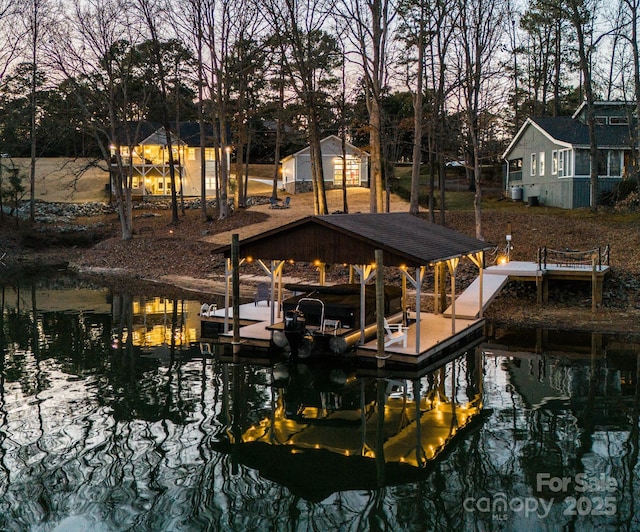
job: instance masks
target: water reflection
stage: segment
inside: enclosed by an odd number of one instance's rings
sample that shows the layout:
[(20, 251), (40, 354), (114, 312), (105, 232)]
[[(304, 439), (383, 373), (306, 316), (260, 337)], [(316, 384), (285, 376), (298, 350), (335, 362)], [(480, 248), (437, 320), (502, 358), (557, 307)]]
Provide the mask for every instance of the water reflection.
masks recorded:
[[(481, 375), (478, 354), (470, 354), (443, 366), (438, 371), (411, 380), (360, 378), (344, 370), (302, 365), (277, 365), (272, 369), (269, 408), (259, 419), (238, 407), (216, 449), (228, 453), (236, 460), (285, 485), (294, 493), (308, 500), (320, 501), (337, 491), (380, 488), (384, 486), (415, 481), (427, 477), (435, 461), (459, 432), (464, 433), (481, 410)], [(224, 380), (223, 393), (231, 396), (234, 405), (242, 405), (246, 367), (233, 366), (222, 371), (231, 371), (232, 378)]]
[[(497, 332), (482, 346), (427, 371), (368, 376), (349, 366), (234, 364), (199, 355), (197, 313), (201, 302), (125, 295), (59, 281), (56, 285), (37, 283), (2, 288), (0, 320), (0, 530), (177, 530), (327, 530), (436, 530), (639, 529), (640, 512), (637, 507), (640, 350), (636, 339), (587, 335), (577, 338), (573, 352), (567, 337), (553, 332)], [(560, 490), (554, 479), (570, 479)]]

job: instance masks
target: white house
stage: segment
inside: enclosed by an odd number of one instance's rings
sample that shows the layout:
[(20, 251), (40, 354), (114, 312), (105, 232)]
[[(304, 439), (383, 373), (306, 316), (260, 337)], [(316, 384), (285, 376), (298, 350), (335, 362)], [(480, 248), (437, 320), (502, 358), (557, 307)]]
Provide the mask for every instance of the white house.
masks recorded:
[[(132, 182), (132, 191), (135, 196), (166, 196), (170, 194), (170, 176), (167, 135), (164, 129), (156, 123), (145, 122), (128, 126), (132, 129), (132, 136), (137, 135), (141, 140), (137, 141), (130, 154), (127, 146), (121, 146), (120, 151), (125, 163), (131, 162), (133, 171)], [(176, 176), (176, 190), (187, 196), (199, 196), (201, 189), (201, 179), (200, 174), (201, 156), (199, 124), (195, 122), (180, 122), (177, 127), (177, 132), (171, 132), (172, 147)], [(216, 150), (213, 146), (212, 126), (206, 124), (205, 171), (206, 194), (214, 194), (216, 186), (215, 173)], [(114, 156), (116, 148), (112, 145), (111, 150)]]
[[(347, 187), (368, 186), (368, 153), (347, 142), (346, 147), (346, 176), (343, 176), (342, 141), (339, 137), (332, 135), (321, 140), (321, 148), (325, 185), (327, 189), (342, 187), (344, 177)], [(280, 160), (283, 189), (290, 193), (304, 192), (312, 190), (312, 182), (310, 148), (305, 148)]]

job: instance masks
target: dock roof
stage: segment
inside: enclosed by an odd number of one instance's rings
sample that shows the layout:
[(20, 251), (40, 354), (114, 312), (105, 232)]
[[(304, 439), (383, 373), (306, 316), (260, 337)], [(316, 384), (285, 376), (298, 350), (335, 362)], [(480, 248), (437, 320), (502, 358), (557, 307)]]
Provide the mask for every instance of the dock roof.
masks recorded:
[[(487, 243), (456, 231), (433, 223), (408, 213), (379, 213), (375, 214), (338, 214), (307, 217), (240, 241), (240, 257), (270, 260), (289, 260), (307, 262), (319, 261), (330, 264), (365, 264), (373, 262), (375, 249), (382, 249), (385, 266), (401, 266), (414, 267), (427, 265), (456, 257), (464, 256), (491, 248)], [(213, 251), (230, 256), (231, 248), (230, 244)]]

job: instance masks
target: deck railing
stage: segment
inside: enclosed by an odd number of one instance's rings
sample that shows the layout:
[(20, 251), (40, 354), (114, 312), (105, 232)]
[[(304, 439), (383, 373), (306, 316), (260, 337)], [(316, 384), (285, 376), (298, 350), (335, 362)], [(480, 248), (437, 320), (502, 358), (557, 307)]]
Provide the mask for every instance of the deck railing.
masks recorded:
[(546, 247), (538, 248), (537, 257), (539, 269), (546, 269), (548, 265), (553, 265), (567, 267), (573, 267), (594, 266), (594, 261), (600, 270), (604, 266), (609, 266), (610, 254), (609, 244), (603, 248), (600, 247), (582, 251), (568, 249), (560, 250), (550, 249)]

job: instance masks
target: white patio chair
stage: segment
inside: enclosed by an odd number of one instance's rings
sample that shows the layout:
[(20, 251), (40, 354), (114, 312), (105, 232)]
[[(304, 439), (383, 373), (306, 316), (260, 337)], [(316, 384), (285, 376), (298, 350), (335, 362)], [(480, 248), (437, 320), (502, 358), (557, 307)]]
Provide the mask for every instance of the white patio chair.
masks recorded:
[(400, 323), (396, 324), (390, 324), (385, 317), (384, 322), (385, 334), (385, 341), (384, 346), (385, 348), (398, 343), (402, 342), (403, 349), (407, 347), (408, 332), (408, 328)]

